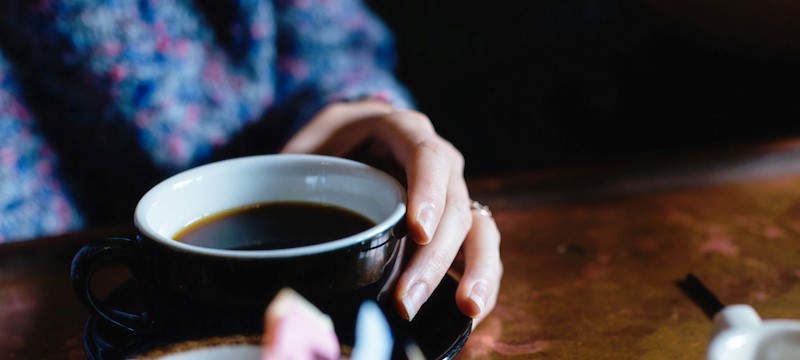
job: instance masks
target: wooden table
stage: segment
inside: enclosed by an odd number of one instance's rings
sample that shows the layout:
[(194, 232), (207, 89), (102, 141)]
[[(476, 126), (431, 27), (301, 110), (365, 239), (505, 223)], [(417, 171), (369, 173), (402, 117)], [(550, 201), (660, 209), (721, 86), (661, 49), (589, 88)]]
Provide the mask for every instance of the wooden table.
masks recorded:
[[(468, 359), (540, 358), (548, 359), (702, 359), (711, 329), (710, 319), (676, 284), (689, 273), (696, 274), (725, 304), (750, 303), (764, 318), (800, 318), (800, 175), (800, 138), (767, 143), (662, 156), (645, 156), (618, 162), (471, 179), (470, 186), (473, 198), (490, 205), (503, 236), (501, 248), (505, 271), (497, 309), (476, 328), (457, 358)], [(72, 293), (68, 270), (72, 256), (82, 243), (92, 238), (131, 231), (129, 226), (0, 246), (0, 359), (83, 359), (82, 330), (88, 315)], [(110, 269), (97, 278), (98, 292), (110, 290), (124, 279), (124, 269)]]

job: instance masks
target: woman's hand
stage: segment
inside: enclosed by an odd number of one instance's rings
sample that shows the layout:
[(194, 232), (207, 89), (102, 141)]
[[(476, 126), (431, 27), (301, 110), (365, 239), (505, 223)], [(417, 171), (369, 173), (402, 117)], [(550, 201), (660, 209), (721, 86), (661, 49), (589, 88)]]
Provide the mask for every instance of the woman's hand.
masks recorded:
[(451, 268), (462, 273), (456, 295), (456, 302), (463, 313), (476, 319), (475, 325), (494, 308), (503, 270), (499, 252), (500, 234), (490, 213), (471, 208), (472, 203), (463, 175), (464, 160), (461, 153), (450, 143), (438, 135), (427, 116), (415, 111), (397, 111), (387, 104), (375, 101), (331, 104), (318, 114), (285, 145), (283, 153), (318, 153), (343, 157), (364, 151), (369, 156), (367, 162), (388, 161), (403, 170), (408, 190), (407, 222), (410, 236), (417, 246), (397, 284), (395, 298), (399, 310), (404, 317), (411, 320)]

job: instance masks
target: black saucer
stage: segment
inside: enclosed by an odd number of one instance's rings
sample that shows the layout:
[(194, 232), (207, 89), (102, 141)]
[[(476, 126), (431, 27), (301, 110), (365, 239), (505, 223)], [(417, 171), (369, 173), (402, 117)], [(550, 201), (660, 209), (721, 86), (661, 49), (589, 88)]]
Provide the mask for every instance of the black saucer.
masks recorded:
[[(412, 341), (420, 348), (427, 359), (451, 359), (460, 351), (470, 334), (472, 326), (472, 319), (466, 316), (457, 308), (454, 298), (458, 282), (448, 275), (419, 312), (413, 321), (409, 323), (399, 318), (394, 309), (384, 308), (384, 312), (391, 325), (397, 342)], [(146, 353), (151, 350), (172, 344), (201, 337), (233, 335), (242, 333), (243, 329), (198, 329), (190, 334), (157, 335), (135, 334), (90, 316), (85, 327), (84, 338), (84, 350), (89, 360), (123, 359)], [(106, 300), (107, 303), (122, 307), (135, 307), (135, 289), (132, 283), (126, 283), (111, 293)], [(258, 334), (261, 329), (253, 328), (243, 331), (249, 334)]]

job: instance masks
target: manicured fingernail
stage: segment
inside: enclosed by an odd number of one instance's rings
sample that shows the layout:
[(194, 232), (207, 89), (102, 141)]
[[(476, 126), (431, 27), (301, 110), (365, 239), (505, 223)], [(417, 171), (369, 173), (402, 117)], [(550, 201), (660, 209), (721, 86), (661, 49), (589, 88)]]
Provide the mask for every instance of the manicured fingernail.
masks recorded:
[(470, 292), (469, 297), (478, 308), (478, 313), (474, 315), (476, 316), (483, 312), (485, 305), (485, 299), (487, 295), (488, 289), (488, 285), (486, 281), (480, 280), (474, 284)]
[(424, 302), (427, 295), (427, 285), (423, 283), (417, 283), (411, 287), (401, 299), (402, 304), (407, 315), (407, 320), (411, 321), (416, 315), (419, 309)]
[(434, 230), (435, 222), (435, 204), (428, 202), (423, 204), (417, 217), (417, 221), (422, 227), (425, 234), (427, 238), (420, 242), (426, 244), (432, 239)]

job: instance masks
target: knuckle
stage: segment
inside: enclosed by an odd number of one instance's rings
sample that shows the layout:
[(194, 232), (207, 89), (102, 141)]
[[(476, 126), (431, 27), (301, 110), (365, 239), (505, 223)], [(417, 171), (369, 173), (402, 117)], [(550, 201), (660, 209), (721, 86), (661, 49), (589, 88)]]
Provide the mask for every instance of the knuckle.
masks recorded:
[(415, 146), (418, 152), (422, 154), (429, 154), (434, 156), (449, 166), (459, 168), (463, 167), (464, 161), (463, 155), (448, 141), (435, 134), (420, 134), (416, 138)]
[(419, 152), (424, 153), (431, 153), (437, 156), (441, 157), (444, 150), (441, 143), (432, 139), (428, 137), (418, 137), (415, 145)]
[(503, 260), (498, 259), (496, 267), (496, 271), (497, 277), (498, 279), (502, 278), (502, 277), (504, 273), (504, 265), (502, 261)]
[(417, 145), (421, 147), (425, 150), (429, 151), (437, 156), (453, 170), (458, 173), (462, 173), (465, 165), (465, 159), (463, 155), (452, 143), (438, 135), (434, 134), (433, 138), (422, 138)]
[(465, 166), (465, 159), (463, 155), (452, 143), (448, 142), (447, 143), (450, 148), (451, 156), (453, 163), (455, 166), (459, 171), (459, 172), (463, 172), (463, 170)]
[(433, 124), (429, 117), (421, 112), (410, 110), (400, 110), (395, 113), (398, 120), (415, 126), (429, 131), (434, 129)]
[(394, 126), (403, 127), (410, 133), (415, 140), (413, 145), (419, 155), (433, 155), (445, 162), (454, 169), (463, 171), (465, 159), (462, 153), (450, 142), (439, 135), (435, 130), (431, 121), (428, 116), (422, 113), (409, 110), (401, 110), (384, 119), (389, 122)]
[(427, 258), (428, 263), (426, 275), (422, 277), (422, 281), (431, 284), (435, 284), (438, 280), (437, 276), (441, 273), (442, 274), (449, 268), (454, 258), (443, 248), (430, 252), (428, 259)]
[(469, 203), (459, 197), (458, 200), (450, 200), (451, 205), (455, 212), (454, 215), (454, 219), (462, 229), (470, 229), (472, 225), (473, 218)]

